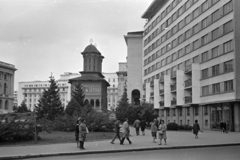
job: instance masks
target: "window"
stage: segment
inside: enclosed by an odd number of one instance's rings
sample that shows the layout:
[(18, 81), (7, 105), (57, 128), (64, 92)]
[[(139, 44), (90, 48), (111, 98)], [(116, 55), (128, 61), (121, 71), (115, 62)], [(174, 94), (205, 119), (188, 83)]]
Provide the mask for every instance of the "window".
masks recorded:
[(217, 83), (212, 85), (213, 93), (213, 94), (218, 93), (220, 93), (220, 83)]
[(202, 95), (204, 96), (209, 94), (209, 86), (203, 86), (202, 89)]
[(209, 41), (209, 37), (207, 33), (206, 35), (202, 37), (202, 45), (204, 45), (208, 43)]
[(182, 50), (181, 48), (178, 52), (179, 57), (185, 56), (184, 55), (183, 48)]
[(177, 4), (177, 0), (174, 0), (172, 3), (173, 9)]
[(225, 45), (223, 46), (224, 48), (224, 53), (227, 53), (233, 50), (233, 41), (231, 41), (233, 40), (229, 41), (223, 44)]
[(191, 115), (190, 114), (190, 107), (187, 107), (187, 116)]
[(176, 26), (174, 26), (172, 30), (172, 34), (175, 34), (178, 30), (177, 26), (178, 28), (177, 24)]
[(186, 9), (186, 11), (189, 7), (190, 8), (192, 1), (193, 0), (189, 0), (185, 3)]
[(171, 16), (167, 21), (167, 26), (169, 26), (172, 22)]
[(230, 2), (224, 5), (223, 8), (224, 15), (232, 11), (233, 9), (233, 3), (231, 0)]
[(175, 12), (172, 17), (172, 21), (176, 20), (177, 18), (177, 12)]
[(219, 28), (218, 28), (212, 31), (212, 40), (214, 40), (218, 38), (219, 36)]
[(218, 2), (220, 0), (212, 0), (212, 4), (214, 4)]
[(171, 48), (171, 43), (167, 44), (166, 49), (167, 47), (167, 51), (169, 51)]
[(190, 44), (186, 46), (185, 49), (186, 54), (187, 54), (191, 52), (191, 45)]
[(182, 116), (182, 108), (179, 108), (179, 115)]
[(164, 47), (161, 49), (161, 53), (164, 54), (166, 53), (166, 47)]
[(171, 56), (168, 56), (166, 60), (167, 60), (167, 64), (169, 64), (171, 61)]
[(193, 30), (194, 34), (198, 33), (200, 31), (199, 24), (196, 24), (193, 28)]
[(179, 36), (178, 39), (179, 44), (183, 42), (184, 40), (184, 35), (183, 34)]
[(199, 48), (200, 47), (199, 42), (199, 40), (197, 40), (193, 42), (193, 50), (195, 50)]
[(161, 14), (161, 18), (163, 19), (166, 15), (166, 10), (164, 10)]
[(171, 36), (171, 30), (167, 32), (167, 38), (170, 38)]
[(208, 115), (208, 107), (206, 106), (204, 106), (204, 115)]
[(177, 39), (175, 39), (174, 41), (173, 39), (172, 46), (173, 47), (177, 46)]
[(180, 8), (179, 8), (178, 12), (179, 16), (183, 14), (184, 10), (183, 6)]
[(161, 62), (161, 66), (164, 66), (165, 64), (165, 60), (164, 58)]
[(184, 18), (183, 20), (179, 22), (178, 27), (179, 25), (179, 30), (183, 28), (185, 24), (184, 23)]
[(202, 20), (202, 27), (203, 29), (207, 27), (208, 25), (208, 17)]
[(224, 71), (225, 73), (233, 71), (233, 60), (231, 60), (224, 63)]
[(226, 34), (232, 31), (233, 29), (233, 25), (232, 20), (228, 22), (223, 25), (223, 33)]
[(192, 36), (192, 32), (191, 31), (193, 30), (190, 29), (186, 31), (185, 34), (185, 39), (187, 39), (191, 37)]
[(212, 49), (212, 56), (213, 58), (218, 56), (219, 54), (219, 47), (218, 46)]
[(167, 8), (167, 12), (168, 14), (171, 10), (171, 6), (170, 4)]
[(199, 56), (195, 56), (194, 58), (193, 56), (193, 63), (199, 63)]
[(207, 68), (203, 70), (202, 71), (202, 79), (208, 78), (208, 68)]
[(207, 10), (209, 6), (209, 2), (207, 1), (205, 1), (202, 5), (202, 12), (203, 12)]
[(195, 116), (198, 116), (199, 108), (200, 107), (196, 106), (194, 108)]
[(216, 65), (212, 67), (212, 76), (216, 76), (219, 75), (219, 65)]
[(191, 22), (192, 18), (191, 14), (190, 14), (185, 18), (186, 24), (187, 24)]
[(178, 57), (177, 56), (177, 52), (175, 52), (172, 57), (173, 61), (177, 59)]
[(218, 20), (219, 18), (219, 10), (215, 11), (212, 15), (212, 21), (214, 22)]
[(233, 80), (229, 80), (231, 81), (225, 81), (224, 84), (224, 90), (225, 92), (232, 91), (233, 91)]
[(162, 43), (166, 41), (164, 40), (166, 39), (164, 34), (161, 38)]
[(208, 126), (208, 120), (205, 120), (205, 126)]
[(200, 12), (199, 13), (199, 8), (198, 8), (194, 10), (193, 13), (193, 19), (194, 19), (199, 16)]

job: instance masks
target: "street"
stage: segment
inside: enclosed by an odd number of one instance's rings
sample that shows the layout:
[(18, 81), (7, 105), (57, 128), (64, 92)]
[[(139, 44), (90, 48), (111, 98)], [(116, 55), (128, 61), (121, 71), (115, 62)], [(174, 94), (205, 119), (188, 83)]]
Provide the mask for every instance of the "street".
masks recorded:
[(96, 160), (94, 159), (101, 160), (126, 160), (130, 159), (139, 160), (155, 160), (159, 159), (164, 160), (239, 160), (240, 158), (240, 146), (231, 146), (227, 147), (217, 147), (186, 149), (179, 149), (161, 150), (147, 151), (131, 152), (113, 153), (101, 154), (83, 155), (65, 156), (47, 157), (37, 158), (25, 159), (28, 160), (77, 160), (81, 159), (88, 160)]

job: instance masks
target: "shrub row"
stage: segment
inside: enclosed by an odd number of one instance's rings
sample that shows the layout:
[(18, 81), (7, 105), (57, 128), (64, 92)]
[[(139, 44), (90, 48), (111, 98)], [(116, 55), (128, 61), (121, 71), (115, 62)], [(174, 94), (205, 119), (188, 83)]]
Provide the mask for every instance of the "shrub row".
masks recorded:
[(192, 126), (188, 125), (179, 125), (173, 122), (169, 123), (167, 125), (167, 130), (192, 130)]

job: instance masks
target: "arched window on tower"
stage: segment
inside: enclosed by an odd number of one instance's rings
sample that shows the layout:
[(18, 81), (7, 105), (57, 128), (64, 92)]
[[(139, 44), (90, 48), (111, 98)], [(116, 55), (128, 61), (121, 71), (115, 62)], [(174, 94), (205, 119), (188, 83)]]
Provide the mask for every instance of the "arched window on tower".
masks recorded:
[(94, 101), (95, 100), (91, 99), (90, 104), (93, 108), (94, 106)]
[(85, 99), (84, 104), (86, 105), (90, 104), (89, 103), (88, 99)]
[(96, 102), (96, 107), (99, 107), (100, 105), (99, 99), (97, 99)]
[(8, 109), (8, 101), (6, 99), (5, 104), (5, 109)]

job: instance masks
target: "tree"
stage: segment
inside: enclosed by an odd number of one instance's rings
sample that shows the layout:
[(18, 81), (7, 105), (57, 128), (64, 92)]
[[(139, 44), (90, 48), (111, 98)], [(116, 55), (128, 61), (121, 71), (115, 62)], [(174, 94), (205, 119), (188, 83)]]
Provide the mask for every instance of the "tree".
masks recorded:
[(66, 108), (65, 112), (69, 115), (74, 115), (72, 114), (76, 112), (76, 114), (80, 115), (81, 113), (81, 108), (83, 108), (85, 106), (84, 101), (85, 95), (84, 90), (81, 84), (82, 83), (77, 83), (77, 85), (75, 85), (73, 90), (72, 91), (71, 95), (72, 97)]
[(54, 120), (56, 116), (63, 114), (64, 108), (60, 99), (59, 89), (53, 76), (50, 76), (50, 81), (49, 79), (50, 87), (47, 89), (45, 89), (41, 97), (38, 101), (38, 103), (36, 107), (36, 113), (38, 118), (42, 118), (45, 117), (50, 120)]
[(16, 114), (17, 113), (21, 113), (30, 112), (30, 111), (27, 107), (26, 102), (25, 104), (25, 100), (23, 100), (20, 106), (15, 109)]
[(118, 107), (116, 109), (116, 113), (115, 111), (116, 117), (116, 118), (120, 120), (120, 121), (124, 121), (124, 119), (128, 117), (126, 117), (127, 115), (127, 111), (130, 105), (128, 101), (127, 94), (127, 90), (128, 89), (124, 88), (124, 91), (122, 96), (118, 103)]

